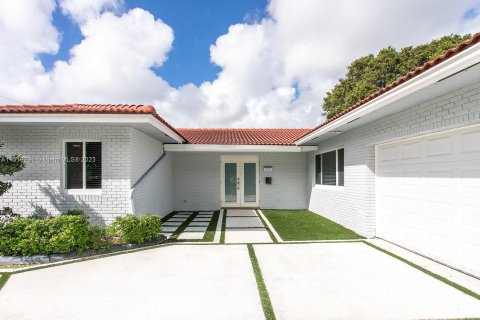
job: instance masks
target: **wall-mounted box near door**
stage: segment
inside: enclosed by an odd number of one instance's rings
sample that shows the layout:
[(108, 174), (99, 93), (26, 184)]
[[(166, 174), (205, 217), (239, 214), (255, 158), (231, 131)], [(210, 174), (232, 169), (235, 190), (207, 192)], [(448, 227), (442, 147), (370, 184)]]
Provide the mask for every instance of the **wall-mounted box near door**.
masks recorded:
[(272, 177), (265, 177), (265, 184), (272, 184)]

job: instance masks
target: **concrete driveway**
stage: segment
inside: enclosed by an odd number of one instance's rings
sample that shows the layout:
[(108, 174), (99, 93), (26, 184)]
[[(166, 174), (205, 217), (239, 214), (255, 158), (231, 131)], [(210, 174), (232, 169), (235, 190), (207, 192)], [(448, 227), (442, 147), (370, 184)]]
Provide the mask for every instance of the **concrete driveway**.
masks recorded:
[[(116, 319), (265, 319), (246, 245), (175, 245), (166, 247), (55, 267), (13, 275), (0, 292), (0, 319)], [(277, 319), (433, 319), (480, 317), (480, 301), (473, 298), (401, 262), (362, 243), (313, 243), (307, 244), (266, 244), (254, 246)]]

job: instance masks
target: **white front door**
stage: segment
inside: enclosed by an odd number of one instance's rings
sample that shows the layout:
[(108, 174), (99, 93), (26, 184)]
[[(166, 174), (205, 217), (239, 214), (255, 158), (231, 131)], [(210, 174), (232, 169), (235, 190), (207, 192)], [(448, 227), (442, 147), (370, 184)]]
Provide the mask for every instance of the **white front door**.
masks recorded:
[(258, 173), (259, 162), (257, 156), (222, 156), (221, 173), (222, 181), (221, 186), (222, 202), (222, 206), (227, 207), (259, 207), (259, 171)]
[(385, 239), (480, 277), (480, 125), (428, 135), (381, 145), (377, 147), (377, 182), (376, 186), (377, 216), (377, 236)]

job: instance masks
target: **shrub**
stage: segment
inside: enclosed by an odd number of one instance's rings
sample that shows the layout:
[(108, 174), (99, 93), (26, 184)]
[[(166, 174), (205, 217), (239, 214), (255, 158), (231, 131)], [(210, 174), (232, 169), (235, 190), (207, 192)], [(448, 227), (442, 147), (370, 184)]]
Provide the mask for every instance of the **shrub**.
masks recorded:
[(158, 239), (161, 231), (161, 220), (159, 216), (155, 215), (145, 215), (143, 216), (128, 215), (121, 217), (117, 217), (110, 227), (108, 227), (108, 232), (110, 236), (119, 237), (122, 242), (133, 243), (140, 244), (150, 240)]
[(8, 207), (4, 207), (3, 209), (0, 209), (0, 224), (5, 224), (19, 217), (21, 215), (14, 213), (12, 209)]
[(73, 208), (75, 209), (70, 209), (66, 212), (62, 214), (65, 216), (83, 216), (84, 214), (83, 210), (78, 208)]
[(83, 251), (108, 246), (102, 239), (105, 230), (92, 226), (87, 217), (83, 216), (60, 216), (48, 219), (18, 218), (5, 225), (0, 230), (0, 255), (30, 255), (41, 254), (64, 253)]

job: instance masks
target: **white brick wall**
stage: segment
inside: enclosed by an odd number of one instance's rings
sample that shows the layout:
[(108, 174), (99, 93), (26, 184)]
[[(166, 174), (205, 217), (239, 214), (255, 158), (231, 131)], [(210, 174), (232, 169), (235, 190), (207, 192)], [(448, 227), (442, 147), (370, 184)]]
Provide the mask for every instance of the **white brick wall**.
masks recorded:
[[(145, 214), (150, 213), (164, 216), (173, 211), (172, 178), (172, 164), (171, 155), (167, 154), (154, 168), (135, 188), (132, 195), (134, 210), (135, 214)], [(159, 158), (163, 153), (163, 144), (159, 141), (133, 128), (131, 134), (131, 183), (134, 184)]]
[(308, 159), (309, 174), (307, 179), (312, 189), (309, 202), (309, 209), (323, 215), (348, 227), (362, 235), (370, 237), (375, 236), (375, 144), (388, 140), (438, 131), (480, 122), (480, 83), (475, 83), (461, 89), (450, 92), (390, 116), (383, 118), (363, 127), (352, 130), (320, 144), (318, 153), (338, 148), (345, 148), (345, 185), (344, 190), (332, 190), (313, 185), (314, 167), (314, 153), (310, 153)]
[[(221, 207), (221, 179), (220, 175), (221, 153), (197, 153), (179, 152), (173, 154), (173, 160), (174, 210), (215, 210)], [(302, 209), (307, 207), (307, 190), (309, 186), (306, 182), (307, 177), (306, 173), (307, 157), (305, 153), (259, 153), (260, 169), (260, 208)], [(268, 175), (263, 172), (263, 165), (273, 165), (273, 173), (267, 174), (273, 178), (273, 185), (266, 185), (263, 178)]]
[[(36, 211), (44, 211), (55, 215), (66, 211), (71, 208), (79, 207), (89, 214), (96, 223), (105, 224), (111, 222), (116, 216), (126, 214), (130, 209), (130, 202), (128, 197), (130, 186), (130, 159), (128, 146), (130, 142), (130, 128), (108, 126), (102, 127), (62, 126), (11, 126), (1, 125), (0, 130), (0, 139), (4, 140), (5, 145), (0, 152), (7, 155), (20, 154), (31, 159), (24, 170), (11, 177), (2, 177), (2, 179), (13, 181), (13, 187), (7, 193), (0, 197), (0, 207), (8, 206), (13, 208), (15, 212), (25, 215), (29, 215)], [(103, 174), (101, 195), (69, 195), (63, 190), (62, 163), (62, 145), (66, 139), (87, 139), (98, 140), (102, 142)], [(47, 159), (58, 159), (56, 161)]]

